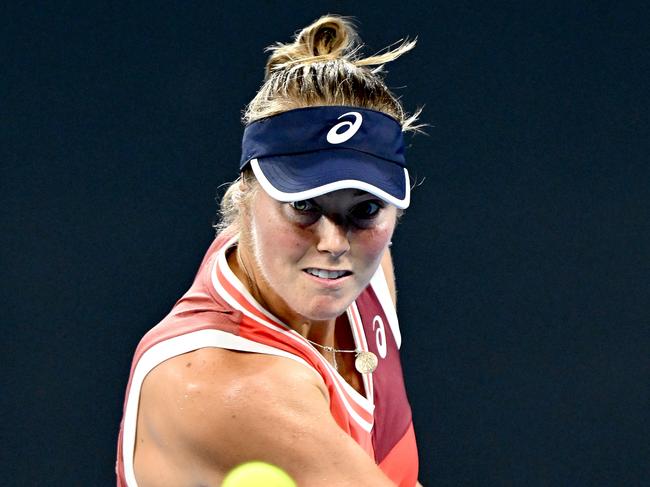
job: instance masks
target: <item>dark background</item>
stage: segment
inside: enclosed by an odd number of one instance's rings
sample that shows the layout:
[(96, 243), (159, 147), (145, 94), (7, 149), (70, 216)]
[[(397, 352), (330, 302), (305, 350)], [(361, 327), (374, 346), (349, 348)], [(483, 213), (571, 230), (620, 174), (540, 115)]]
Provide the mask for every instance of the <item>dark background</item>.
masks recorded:
[(114, 485), (115, 443), (132, 352), (142, 334), (157, 322), (187, 288), (210, 241), (219, 185), (236, 177), (241, 135), (240, 112), (262, 82), (265, 46), (283, 40), (327, 11), (356, 16), (368, 55), (405, 36), (419, 36), (417, 49), (388, 66), (388, 82), (410, 111), (423, 104), (428, 136), (408, 137), (411, 170), (421, 183), (394, 239), (405, 371), (420, 448), (422, 483), (430, 485), (648, 485), (650, 456), (648, 418), (650, 282), (648, 128), (648, 9), (633, 2), (539, 2), (499, 2), (488, 7), (476, 2), (332, 2), (320, 4), (292, 0), (281, 2), (134, 2), (128, 7), (111, 2), (10, 2), (0, 15), (7, 38), (0, 51), (2, 312), (2, 468), (4, 485)]

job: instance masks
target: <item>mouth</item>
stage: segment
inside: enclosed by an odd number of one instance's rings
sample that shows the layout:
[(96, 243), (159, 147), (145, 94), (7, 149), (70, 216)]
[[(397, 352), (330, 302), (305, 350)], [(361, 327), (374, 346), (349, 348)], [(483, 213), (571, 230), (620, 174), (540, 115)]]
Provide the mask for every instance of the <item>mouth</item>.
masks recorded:
[(303, 271), (313, 276), (323, 279), (335, 280), (353, 274), (349, 271), (343, 270), (329, 270), (314, 268), (308, 268)]

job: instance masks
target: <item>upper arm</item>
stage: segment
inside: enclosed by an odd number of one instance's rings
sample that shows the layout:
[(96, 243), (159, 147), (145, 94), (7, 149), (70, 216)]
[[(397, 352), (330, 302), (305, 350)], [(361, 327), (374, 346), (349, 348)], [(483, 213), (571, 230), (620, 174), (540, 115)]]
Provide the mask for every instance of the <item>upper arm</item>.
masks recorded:
[(239, 463), (250, 460), (260, 460), (282, 467), (301, 485), (392, 485), (372, 460), (335, 422), (330, 412), (326, 391), (313, 372), (302, 365), (282, 357), (233, 352), (219, 349), (203, 349), (171, 360), (154, 369), (143, 385), (139, 415), (135, 467), (140, 487), (159, 484), (155, 477), (169, 479), (169, 485), (188, 483), (218, 485), (227, 471)]
[(390, 249), (386, 249), (381, 261), (381, 265), (388, 287), (392, 300), (394, 305), (396, 305), (396, 290), (394, 268), (391, 254)]

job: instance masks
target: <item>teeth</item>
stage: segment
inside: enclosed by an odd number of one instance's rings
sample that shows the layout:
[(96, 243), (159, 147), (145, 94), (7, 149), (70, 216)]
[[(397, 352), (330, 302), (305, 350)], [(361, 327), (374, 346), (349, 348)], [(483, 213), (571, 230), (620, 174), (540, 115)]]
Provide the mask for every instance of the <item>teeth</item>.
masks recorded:
[(336, 279), (341, 277), (346, 274), (346, 271), (329, 271), (321, 269), (309, 268), (305, 270), (310, 274), (321, 278), (332, 279)]

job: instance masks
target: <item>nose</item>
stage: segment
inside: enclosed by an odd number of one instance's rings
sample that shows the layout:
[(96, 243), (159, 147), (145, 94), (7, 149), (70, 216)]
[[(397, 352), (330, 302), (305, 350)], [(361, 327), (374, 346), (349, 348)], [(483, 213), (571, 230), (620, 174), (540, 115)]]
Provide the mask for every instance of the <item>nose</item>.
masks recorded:
[(328, 217), (324, 217), (318, 222), (317, 235), (318, 240), (317, 245), (318, 251), (328, 253), (337, 258), (345, 254), (350, 249), (349, 230), (345, 225)]

